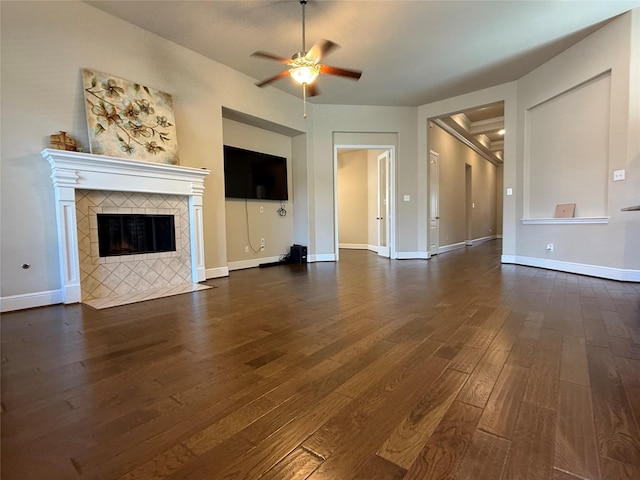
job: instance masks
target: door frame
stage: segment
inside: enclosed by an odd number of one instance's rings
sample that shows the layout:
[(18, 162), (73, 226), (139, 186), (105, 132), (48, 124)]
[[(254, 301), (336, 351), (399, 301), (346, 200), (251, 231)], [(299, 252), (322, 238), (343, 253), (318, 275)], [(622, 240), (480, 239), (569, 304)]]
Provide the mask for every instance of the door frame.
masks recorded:
[(388, 203), (389, 219), (389, 247), (390, 259), (397, 259), (396, 240), (396, 201), (395, 194), (396, 190), (395, 185), (396, 170), (395, 166), (396, 150), (396, 145), (383, 144), (379, 145), (371, 144), (342, 144), (338, 145), (334, 144), (333, 149), (333, 178), (334, 210), (334, 242), (335, 260), (339, 262), (339, 237), (338, 214), (338, 154), (339, 150), (359, 149), (360, 150), (387, 150), (390, 152), (388, 178), (389, 182)]

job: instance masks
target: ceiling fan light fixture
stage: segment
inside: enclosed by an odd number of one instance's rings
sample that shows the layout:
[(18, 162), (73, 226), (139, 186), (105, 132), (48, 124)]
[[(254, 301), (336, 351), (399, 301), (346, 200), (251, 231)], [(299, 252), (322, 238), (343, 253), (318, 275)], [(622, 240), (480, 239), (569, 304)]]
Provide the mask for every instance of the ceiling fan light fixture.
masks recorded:
[(313, 65), (307, 65), (295, 66), (289, 69), (290, 76), (298, 83), (302, 85), (303, 84), (311, 84), (316, 79), (320, 72), (320, 65), (315, 64)]

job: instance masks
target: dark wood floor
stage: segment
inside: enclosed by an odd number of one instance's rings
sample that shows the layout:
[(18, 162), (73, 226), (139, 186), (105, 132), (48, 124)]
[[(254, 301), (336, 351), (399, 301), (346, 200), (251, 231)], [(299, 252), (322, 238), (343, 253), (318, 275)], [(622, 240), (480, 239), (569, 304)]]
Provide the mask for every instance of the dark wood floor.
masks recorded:
[(2, 479), (314, 479), (537, 479), (640, 479), (640, 284), (629, 284), (499, 263), (500, 243), (490, 242), (427, 260), (387, 261), (365, 251), (342, 251), (340, 262), (235, 271), (229, 278), (208, 281), (215, 289), (100, 311), (77, 305), (45, 307), (2, 316)]

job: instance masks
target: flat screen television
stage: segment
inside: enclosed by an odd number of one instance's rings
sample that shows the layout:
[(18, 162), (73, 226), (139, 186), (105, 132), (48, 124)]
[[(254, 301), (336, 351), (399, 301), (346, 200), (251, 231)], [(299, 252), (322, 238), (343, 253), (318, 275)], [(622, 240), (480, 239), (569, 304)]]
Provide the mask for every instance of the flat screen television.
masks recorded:
[(225, 197), (230, 198), (276, 200), (282, 201), (288, 199), (287, 174), (286, 158), (224, 145), (224, 163)]

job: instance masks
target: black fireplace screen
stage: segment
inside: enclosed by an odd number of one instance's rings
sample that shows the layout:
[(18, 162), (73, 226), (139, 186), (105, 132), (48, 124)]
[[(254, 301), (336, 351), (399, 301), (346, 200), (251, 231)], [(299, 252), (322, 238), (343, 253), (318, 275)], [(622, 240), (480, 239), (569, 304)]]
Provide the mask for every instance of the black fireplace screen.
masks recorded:
[(173, 215), (110, 214), (97, 214), (99, 253), (100, 257), (127, 255), (174, 251), (176, 251), (174, 217)]

